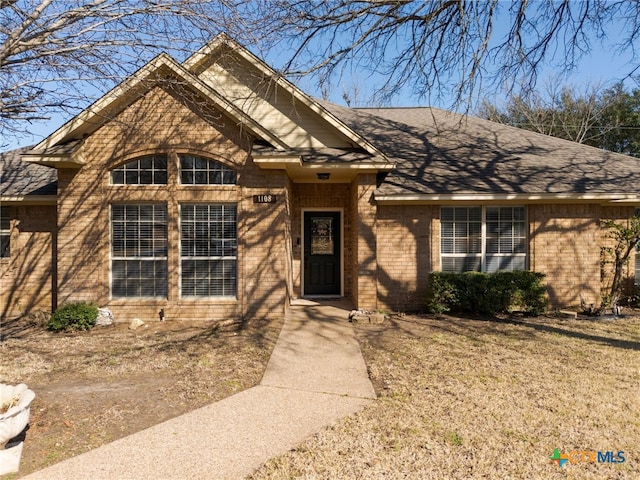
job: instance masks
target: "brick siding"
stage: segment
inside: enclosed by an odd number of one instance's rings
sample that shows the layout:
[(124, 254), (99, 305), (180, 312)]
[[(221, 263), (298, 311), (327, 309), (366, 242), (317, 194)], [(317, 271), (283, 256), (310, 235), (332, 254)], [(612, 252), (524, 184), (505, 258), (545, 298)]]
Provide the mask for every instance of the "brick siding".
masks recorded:
[(439, 206), (424, 206), (406, 205), (390, 206), (378, 206), (377, 227), (378, 296), (378, 301), (381, 308), (396, 311), (422, 310), (426, 301), (428, 274), (436, 268), (432, 260), (433, 237), (436, 232), (432, 232), (432, 217), (439, 215)]
[(53, 291), (54, 271), (52, 267), (55, 261), (56, 206), (25, 206), (10, 206), (11, 229), (10, 238), (11, 257), (0, 259), (0, 317), (7, 318), (38, 310), (50, 312), (55, 299)]
[[(81, 149), (87, 164), (78, 170), (60, 169), (59, 174), (59, 199), (58, 280), (59, 304), (70, 301), (87, 300), (112, 309), (117, 320), (124, 321), (137, 317), (145, 321), (157, 320), (160, 308), (164, 309), (167, 320), (188, 319), (212, 320), (283, 316), (285, 295), (285, 260), (286, 174), (282, 172), (263, 172), (249, 158), (251, 140), (230, 121), (217, 112), (203, 112), (201, 105), (183, 99), (170, 90), (156, 88), (122, 112), (88, 138)], [(215, 203), (230, 202), (238, 204), (238, 299), (196, 298), (179, 298), (179, 230), (178, 207), (181, 202)], [(109, 205), (115, 202), (160, 202), (167, 205), (168, 221), (168, 268), (169, 282), (167, 299), (110, 298), (110, 264)], [(189, 153), (217, 160), (238, 171), (238, 186), (181, 186), (178, 181), (178, 153)], [(168, 185), (109, 185), (109, 170), (137, 156), (162, 152), (168, 155)], [(274, 204), (253, 204), (253, 195), (266, 193), (277, 195), (278, 202)]]

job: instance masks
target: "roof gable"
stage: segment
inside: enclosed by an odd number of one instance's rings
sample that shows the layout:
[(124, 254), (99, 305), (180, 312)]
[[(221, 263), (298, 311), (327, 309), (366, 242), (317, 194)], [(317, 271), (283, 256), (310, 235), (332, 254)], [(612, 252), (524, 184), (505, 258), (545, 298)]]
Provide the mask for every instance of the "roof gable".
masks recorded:
[(161, 54), (22, 156), (27, 161), (57, 167), (79, 168), (85, 163), (81, 151), (82, 140), (91, 134), (153, 88), (165, 82), (176, 81), (182, 86), (196, 92), (206, 101), (232, 119), (235, 123), (261, 141), (288, 155), (292, 149), (321, 149), (326, 148), (361, 149), (371, 155), (379, 155), (379, 151), (362, 137), (339, 120), (248, 51), (225, 35), (220, 35), (181, 65), (166, 54)]
[(209, 86), (190, 73), (166, 54), (161, 54), (132, 76), (75, 117), (22, 156), (25, 160), (54, 166), (82, 166), (84, 161), (78, 152), (82, 139), (91, 134), (147, 92), (166, 81), (177, 81), (182, 86), (192, 89), (221, 111), (248, 130), (257, 137), (280, 148), (286, 147), (279, 138), (263, 127)]
[(235, 105), (283, 140), (289, 149), (318, 149), (323, 148), (360, 149), (372, 155), (380, 156), (381, 152), (360, 134), (352, 129), (322, 106), (257, 57), (224, 34), (221, 34), (185, 61), (183, 65), (196, 76), (222, 94)]

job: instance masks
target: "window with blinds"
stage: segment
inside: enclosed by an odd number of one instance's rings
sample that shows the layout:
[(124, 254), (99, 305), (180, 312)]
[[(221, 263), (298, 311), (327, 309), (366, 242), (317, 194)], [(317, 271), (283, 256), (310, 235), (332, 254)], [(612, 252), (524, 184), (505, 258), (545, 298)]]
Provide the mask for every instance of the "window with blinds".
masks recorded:
[(6, 258), (10, 257), (10, 224), (9, 207), (4, 206), (0, 208), (0, 258)]
[(235, 185), (237, 179), (235, 170), (217, 161), (191, 155), (179, 154), (180, 162), (180, 179), (182, 184), (189, 185)]
[(237, 206), (232, 204), (180, 204), (181, 234), (181, 296), (209, 297), (236, 296), (237, 292)]
[(111, 208), (112, 290), (112, 297), (167, 297), (167, 210), (166, 205), (154, 204), (113, 204)]
[(522, 270), (526, 268), (526, 250), (527, 230), (525, 207), (479, 206), (470, 207), (442, 207), (440, 220), (441, 224), (441, 271), (458, 272), (472, 271), (495, 272), (501, 270)]
[(167, 155), (153, 155), (139, 158), (128, 162), (116, 168), (111, 171), (111, 185), (167, 185)]

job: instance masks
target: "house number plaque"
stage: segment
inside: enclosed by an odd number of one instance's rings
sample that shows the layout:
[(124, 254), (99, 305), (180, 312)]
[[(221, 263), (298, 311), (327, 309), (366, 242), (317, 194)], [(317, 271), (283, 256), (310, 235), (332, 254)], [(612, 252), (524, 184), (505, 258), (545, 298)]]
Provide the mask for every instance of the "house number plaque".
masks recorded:
[(253, 198), (253, 203), (276, 203), (277, 197), (276, 195), (269, 194), (266, 194), (262, 195), (254, 195)]

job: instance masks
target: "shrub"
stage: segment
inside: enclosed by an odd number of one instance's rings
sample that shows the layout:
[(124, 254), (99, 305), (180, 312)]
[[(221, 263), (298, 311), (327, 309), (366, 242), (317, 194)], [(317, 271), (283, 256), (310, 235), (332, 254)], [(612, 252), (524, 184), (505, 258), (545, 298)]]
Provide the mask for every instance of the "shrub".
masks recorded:
[(53, 313), (48, 323), (48, 328), (53, 331), (60, 331), (72, 329), (75, 330), (88, 330), (94, 326), (98, 315), (98, 308), (94, 305), (84, 302), (77, 302), (64, 305)]
[(456, 280), (457, 274), (442, 272), (432, 273), (429, 278), (427, 308), (431, 313), (444, 313), (453, 309), (458, 310), (458, 289), (456, 286)]
[(640, 308), (640, 285), (635, 285), (632, 294), (630, 295), (628, 299), (628, 303), (630, 307), (639, 308)]
[(490, 274), (474, 272), (461, 273), (434, 272), (429, 275), (429, 283), (427, 303), (428, 310), (434, 313), (442, 313), (450, 311), (478, 314), (492, 314), (509, 312), (517, 309), (533, 315), (542, 314), (546, 308), (546, 290), (542, 282), (544, 275), (539, 273), (526, 271), (502, 271)]

